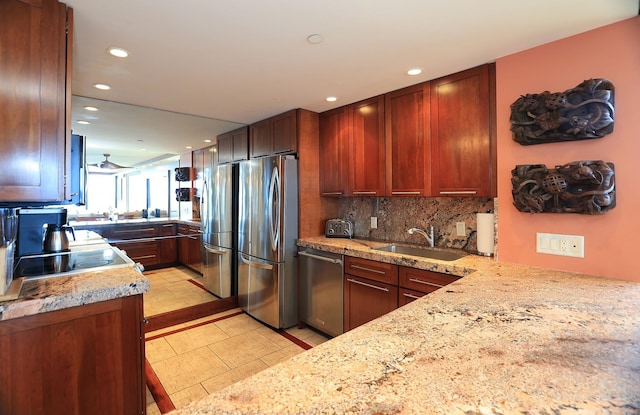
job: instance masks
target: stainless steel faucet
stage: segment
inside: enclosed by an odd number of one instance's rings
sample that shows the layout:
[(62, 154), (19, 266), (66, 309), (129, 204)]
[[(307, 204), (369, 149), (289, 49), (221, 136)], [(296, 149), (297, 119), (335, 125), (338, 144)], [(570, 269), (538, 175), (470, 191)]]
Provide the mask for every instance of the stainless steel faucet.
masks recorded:
[(434, 248), (434, 228), (431, 224), (430, 228), (430, 232), (428, 235), (426, 231), (425, 231), (419, 228), (411, 228), (407, 231), (411, 236), (415, 233), (421, 234), (422, 235), (426, 238), (429, 243), (430, 247)]

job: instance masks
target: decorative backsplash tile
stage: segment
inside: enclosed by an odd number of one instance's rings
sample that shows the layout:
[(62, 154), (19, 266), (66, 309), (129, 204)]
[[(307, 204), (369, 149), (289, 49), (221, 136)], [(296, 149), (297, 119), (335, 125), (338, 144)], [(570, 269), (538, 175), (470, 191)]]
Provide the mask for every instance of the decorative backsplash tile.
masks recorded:
[[(351, 221), (354, 226), (354, 237), (397, 242), (428, 246), (426, 239), (417, 234), (409, 235), (406, 231), (412, 227), (427, 229), (430, 225), (434, 225), (435, 247), (462, 249), (472, 251), (477, 250), (476, 224), (476, 212), (494, 212), (494, 199), (490, 198), (444, 197), (396, 197), (368, 198), (349, 197), (339, 199), (339, 212), (341, 218)], [(456, 227), (457, 222), (465, 222), (466, 236), (457, 236)], [(370, 229), (371, 217), (377, 217), (377, 229)]]

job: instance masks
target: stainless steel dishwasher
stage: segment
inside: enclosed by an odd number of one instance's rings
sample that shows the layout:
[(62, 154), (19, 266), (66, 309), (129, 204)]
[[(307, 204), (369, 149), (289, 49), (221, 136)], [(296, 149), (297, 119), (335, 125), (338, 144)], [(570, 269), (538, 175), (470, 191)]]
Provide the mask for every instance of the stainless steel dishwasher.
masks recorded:
[(298, 251), (300, 268), (299, 293), (299, 302), (300, 321), (325, 333), (334, 337), (343, 333), (343, 255), (306, 248)]

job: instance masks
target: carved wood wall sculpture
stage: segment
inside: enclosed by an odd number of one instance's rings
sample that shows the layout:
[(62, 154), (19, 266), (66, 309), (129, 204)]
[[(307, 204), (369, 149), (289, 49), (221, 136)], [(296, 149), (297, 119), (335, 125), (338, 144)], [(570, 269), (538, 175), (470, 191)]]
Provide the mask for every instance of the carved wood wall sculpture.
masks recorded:
[(514, 204), (519, 211), (532, 213), (547, 212), (561, 213), (602, 214), (615, 207), (616, 201), (614, 163), (600, 161), (576, 161), (550, 169), (541, 164), (533, 165), (517, 165), (512, 172), (512, 192), (514, 200)]
[(522, 145), (529, 145), (556, 142), (600, 138), (612, 132), (614, 127), (614, 87), (612, 83), (604, 78), (586, 80), (574, 88), (561, 92), (551, 93), (547, 91), (540, 94), (529, 94), (522, 96), (511, 105), (511, 128), (514, 140)]

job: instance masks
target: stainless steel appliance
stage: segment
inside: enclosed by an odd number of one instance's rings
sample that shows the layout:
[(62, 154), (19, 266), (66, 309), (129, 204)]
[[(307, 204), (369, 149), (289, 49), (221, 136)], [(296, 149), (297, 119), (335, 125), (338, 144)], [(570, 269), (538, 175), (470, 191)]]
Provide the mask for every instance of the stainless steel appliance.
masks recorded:
[(208, 290), (218, 297), (224, 298), (231, 296), (235, 274), (235, 217), (237, 186), (237, 167), (230, 164), (217, 165), (213, 156), (214, 152), (209, 154), (205, 161), (203, 177), (201, 204), (201, 216), (203, 236), (202, 266), (203, 284)]
[(17, 233), (17, 209), (13, 208), (0, 208), (0, 297), (4, 295), (13, 281), (13, 274), (14, 256), (15, 244)]
[(298, 177), (297, 160), (292, 156), (276, 156), (244, 161), (239, 164), (238, 253), (238, 300), (240, 307), (253, 317), (275, 328), (286, 328), (295, 325), (298, 320), (296, 240), (298, 236)]
[(331, 336), (337, 336), (343, 333), (344, 329), (343, 324), (343, 255), (306, 248), (298, 252), (300, 264), (300, 321), (305, 323)]
[(16, 256), (21, 257), (27, 255), (41, 254), (45, 252), (44, 243), (46, 230), (48, 225), (64, 226), (67, 222), (67, 210), (63, 208), (20, 208), (18, 211), (18, 226)]
[(75, 235), (73, 227), (69, 226), (61, 226), (57, 224), (47, 224), (43, 245), (43, 250), (47, 253), (63, 252), (69, 250), (69, 238), (67, 234), (69, 231), (72, 235), (73, 239), (75, 239)]
[(325, 229), (325, 237), (346, 238), (351, 238), (353, 235), (353, 227), (352, 223), (346, 220), (340, 219), (330, 219), (326, 222)]

